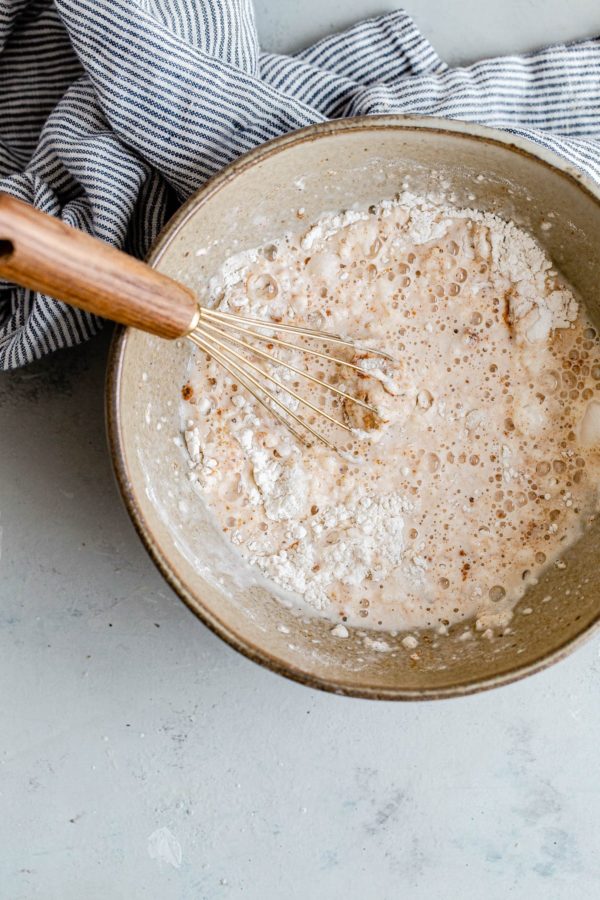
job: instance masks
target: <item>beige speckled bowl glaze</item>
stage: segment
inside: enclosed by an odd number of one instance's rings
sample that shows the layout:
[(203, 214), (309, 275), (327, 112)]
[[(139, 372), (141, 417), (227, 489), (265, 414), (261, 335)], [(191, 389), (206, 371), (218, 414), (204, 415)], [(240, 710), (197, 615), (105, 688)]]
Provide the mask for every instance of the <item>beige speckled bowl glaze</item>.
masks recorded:
[[(128, 329), (117, 334), (110, 359), (107, 390), (108, 432), (117, 475), (128, 510), (152, 558), (179, 596), (204, 623), (240, 652), (278, 672), (312, 686), (354, 696), (406, 700), (457, 696), (509, 682), (557, 661), (591, 632), (600, 619), (599, 522), (566, 555), (566, 569), (552, 568), (518, 605), (510, 635), (490, 641), (475, 634), (467, 641), (457, 640), (463, 626), (444, 638), (424, 633), (415, 660), (396, 638), (382, 635), (390, 648), (383, 652), (369, 645), (364, 632), (354, 632), (345, 640), (330, 635), (331, 623), (284, 608), (268, 585), (243, 572), (232, 548), (218, 535), (186, 476), (186, 460), (172, 439), (179, 432), (178, 401), (190, 352), (186, 342), (178, 346)], [(469, 124), (435, 119), (383, 116), (335, 121), (304, 129), (260, 147), (234, 163), (201, 188), (168, 224), (150, 253), (151, 264), (196, 289), (202, 297), (207, 280), (229, 254), (272, 240), (286, 230), (300, 228), (326, 211), (375, 202), (394, 195), (407, 180), (414, 189), (426, 191), (447, 179), (455, 203), (498, 213), (531, 229), (584, 298), (593, 319), (599, 322), (600, 248), (600, 205), (598, 189), (552, 153), (519, 137)], [(306, 210), (302, 222), (296, 217), (299, 206)]]

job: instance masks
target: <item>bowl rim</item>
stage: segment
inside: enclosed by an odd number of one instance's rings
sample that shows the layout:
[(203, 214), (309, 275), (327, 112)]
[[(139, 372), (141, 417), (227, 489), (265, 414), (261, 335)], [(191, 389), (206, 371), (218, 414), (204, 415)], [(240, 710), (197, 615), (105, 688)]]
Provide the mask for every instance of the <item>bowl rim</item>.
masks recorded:
[[(482, 678), (472, 677), (445, 687), (410, 689), (383, 688), (369, 683), (351, 685), (333, 678), (313, 674), (280, 659), (229, 627), (178, 576), (152, 534), (144, 516), (127, 469), (121, 423), (120, 385), (123, 366), (131, 329), (117, 326), (108, 353), (105, 388), (105, 410), (108, 447), (118, 487), (127, 511), (146, 550), (166, 581), (184, 603), (211, 631), (244, 656), (272, 671), (310, 687), (341, 695), (366, 699), (413, 701), (461, 697), (509, 684), (540, 671), (561, 660), (589, 639), (600, 627), (600, 613), (578, 632), (526, 664), (508, 667), (492, 676)], [(527, 157), (574, 183), (600, 207), (600, 186), (561, 157), (546, 147), (518, 134), (460, 120), (414, 115), (387, 114), (328, 120), (284, 134), (254, 148), (232, 162), (209, 179), (189, 197), (163, 227), (146, 256), (148, 265), (156, 266), (171, 243), (195, 213), (208, 199), (243, 172), (289, 147), (340, 133), (387, 130), (428, 132), (457, 135), (463, 139), (481, 141)]]

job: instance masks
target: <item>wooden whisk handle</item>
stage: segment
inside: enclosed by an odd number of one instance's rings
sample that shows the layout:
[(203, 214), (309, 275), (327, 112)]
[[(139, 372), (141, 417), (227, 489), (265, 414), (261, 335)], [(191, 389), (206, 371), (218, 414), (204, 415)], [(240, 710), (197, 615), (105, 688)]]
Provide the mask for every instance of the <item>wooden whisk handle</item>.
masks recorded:
[(197, 312), (197, 301), (192, 291), (134, 258), (7, 194), (0, 193), (0, 276), (21, 286), (45, 293), (99, 316), (167, 338), (175, 338), (186, 334), (195, 323)]

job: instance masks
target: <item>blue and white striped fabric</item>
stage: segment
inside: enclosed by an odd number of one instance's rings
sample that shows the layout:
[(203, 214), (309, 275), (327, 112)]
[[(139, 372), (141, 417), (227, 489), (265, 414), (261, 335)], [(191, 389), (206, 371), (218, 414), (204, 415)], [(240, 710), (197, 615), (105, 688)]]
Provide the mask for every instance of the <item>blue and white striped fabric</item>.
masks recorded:
[[(448, 69), (403, 11), (366, 21), (291, 57), (260, 53), (251, 0), (0, 0), (0, 188), (139, 256), (143, 256), (167, 216), (212, 173), (253, 146), (289, 130), (332, 117), (390, 112), (425, 113), (486, 123), (525, 135), (560, 153), (592, 177), (600, 180), (600, 39), (559, 46), (525, 56), (487, 60), (463, 69)], [(97, 331), (100, 320), (45, 297), (0, 283), (0, 368), (17, 367), (58, 348), (79, 343)]]

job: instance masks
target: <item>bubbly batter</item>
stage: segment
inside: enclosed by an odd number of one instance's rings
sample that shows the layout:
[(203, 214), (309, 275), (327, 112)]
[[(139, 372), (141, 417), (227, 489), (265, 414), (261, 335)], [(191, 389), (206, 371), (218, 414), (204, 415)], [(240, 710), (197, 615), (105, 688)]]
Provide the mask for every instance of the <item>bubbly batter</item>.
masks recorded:
[[(253, 360), (355, 429), (351, 436), (332, 425), (326, 434), (342, 451), (338, 455), (317, 442), (306, 450), (230, 375), (200, 352), (193, 359), (183, 401), (184, 435), (190, 459), (190, 477), (241, 554), (267, 577), (334, 621), (391, 629), (446, 626), (475, 616), (480, 629), (506, 626), (513, 606), (544, 567), (555, 563), (597, 510), (600, 467), (600, 343), (575, 296), (536, 241), (513, 224), (473, 210), (455, 210), (406, 193), (367, 210), (326, 217), (300, 234), (229, 260), (211, 286), (214, 307), (262, 319), (273, 329), (283, 321), (357, 338), (362, 349), (337, 353), (361, 367), (369, 377), (274, 345), (257, 345), (375, 405), (377, 416), (315, 388), (280, 366)], [(287, 405), (323, 430), (320, 421), (275, 387)], [(381, 361), (368, 348), (387, 350), (395, 362)]]

